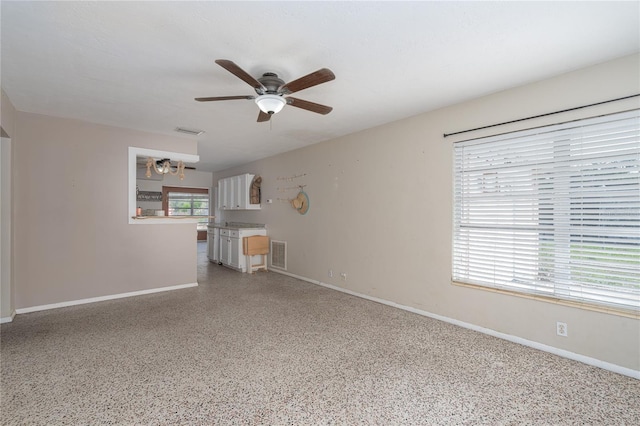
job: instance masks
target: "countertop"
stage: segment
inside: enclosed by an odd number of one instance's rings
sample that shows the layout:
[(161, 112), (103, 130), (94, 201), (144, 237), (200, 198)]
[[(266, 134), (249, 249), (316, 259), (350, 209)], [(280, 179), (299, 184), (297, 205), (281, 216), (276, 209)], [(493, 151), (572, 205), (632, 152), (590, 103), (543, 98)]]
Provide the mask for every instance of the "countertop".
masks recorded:
[(213, 222), (209, 222), (207, 226), (210, 228), (215, 228), (234, 229), (238, 230), (243, 229), (264, 229), (266, 228), (265, 224), (251, 223), (229, 222), (219, 223)]

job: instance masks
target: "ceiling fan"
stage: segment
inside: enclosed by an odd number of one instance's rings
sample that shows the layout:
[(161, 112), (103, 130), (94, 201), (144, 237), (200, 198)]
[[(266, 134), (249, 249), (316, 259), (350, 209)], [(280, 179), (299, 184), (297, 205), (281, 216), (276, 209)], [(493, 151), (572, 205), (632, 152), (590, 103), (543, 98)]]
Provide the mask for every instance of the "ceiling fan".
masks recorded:
[[(160, 159), (152, 158), (154, 167), (159, 170), (169, 167), (173, 171), (176, 169), (178, 162), (172, 160), (167, 158)], [(138, 157), (136, 162), (137, 168), (146, 168), (148, 161), (149, 157)], [(184, 165), (184, 170), (196, 170), (196, 167)], [(165, 166), (166, 162), (169, 165)]]
[(251, 76), (232, 61), (219, 58), (216, 63), (225, 69), (253, 87), (258, 96), (248, 95), (194, 98), (200, 102), (234, 100), (254, 100), (260, 109), (257, 122), (264, 122), (269, 121), (272, 115), (281, 111), (284, 106), (288, 105), (325, 115), (332, 111), (332, 107), (327, 106), (289, 96), (285, 96), (335, 79), (335, 76), (331, 70), (324, 68), (287, 83), (278, 77), (275, 73), (267, 72), (257, 79)]

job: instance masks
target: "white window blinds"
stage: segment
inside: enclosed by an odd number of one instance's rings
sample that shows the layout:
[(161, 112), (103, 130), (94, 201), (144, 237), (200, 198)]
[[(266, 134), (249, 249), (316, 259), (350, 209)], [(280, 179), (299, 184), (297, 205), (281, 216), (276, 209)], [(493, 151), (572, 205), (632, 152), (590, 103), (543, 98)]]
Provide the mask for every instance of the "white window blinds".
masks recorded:
[(455, 144), (453, 275), (454, 281), (612, 307), (637, 312), (640, 308), (640, 112), (631, 111)]
[(208, 216), (209, 212), (209, 193), (204, 193), (171, 192), (168, 192), (168, 216)]

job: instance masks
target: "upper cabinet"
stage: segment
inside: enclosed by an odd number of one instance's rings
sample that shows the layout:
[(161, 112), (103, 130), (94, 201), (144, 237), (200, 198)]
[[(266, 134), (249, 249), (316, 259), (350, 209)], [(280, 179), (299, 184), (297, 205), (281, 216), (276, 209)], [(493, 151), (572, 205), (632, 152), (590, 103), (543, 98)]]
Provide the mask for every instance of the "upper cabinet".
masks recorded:
[(220, 179), (218, 182), (218, 205), (220, 210), (257, 210), (261, 208), (260, 203), (255, 204), (251, 204), (250, 189), (255, 175), (251, 174), (243, 174), (236, 176)]

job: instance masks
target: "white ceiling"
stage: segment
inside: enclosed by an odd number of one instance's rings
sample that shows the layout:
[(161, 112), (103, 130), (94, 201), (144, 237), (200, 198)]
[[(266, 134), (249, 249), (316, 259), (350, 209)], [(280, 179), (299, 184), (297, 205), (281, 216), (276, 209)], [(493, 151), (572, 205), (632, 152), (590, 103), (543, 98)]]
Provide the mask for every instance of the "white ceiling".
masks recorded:
[[(207, 131), (197, 138), (201, 170), (220, 170), (470, 99), (640, 51), (640, 2), (194, 2), (15, 2), (1, 0), (1, 85), (18, 110), (72, 118), (173, 135), (177, 125)], [(198, 103), (194, 97), (256, 94), (251, 87), (214, 63), (214, 59), (230, 59), (256, 78), (271, 70), (287, 82), (327, 66), (336, 74), (336, 80), (295, 93), (295, 97), (335, 107), (325, 116), (288, 106), (268, 123), (257, 123), (258, 107), (250, 100)]]

